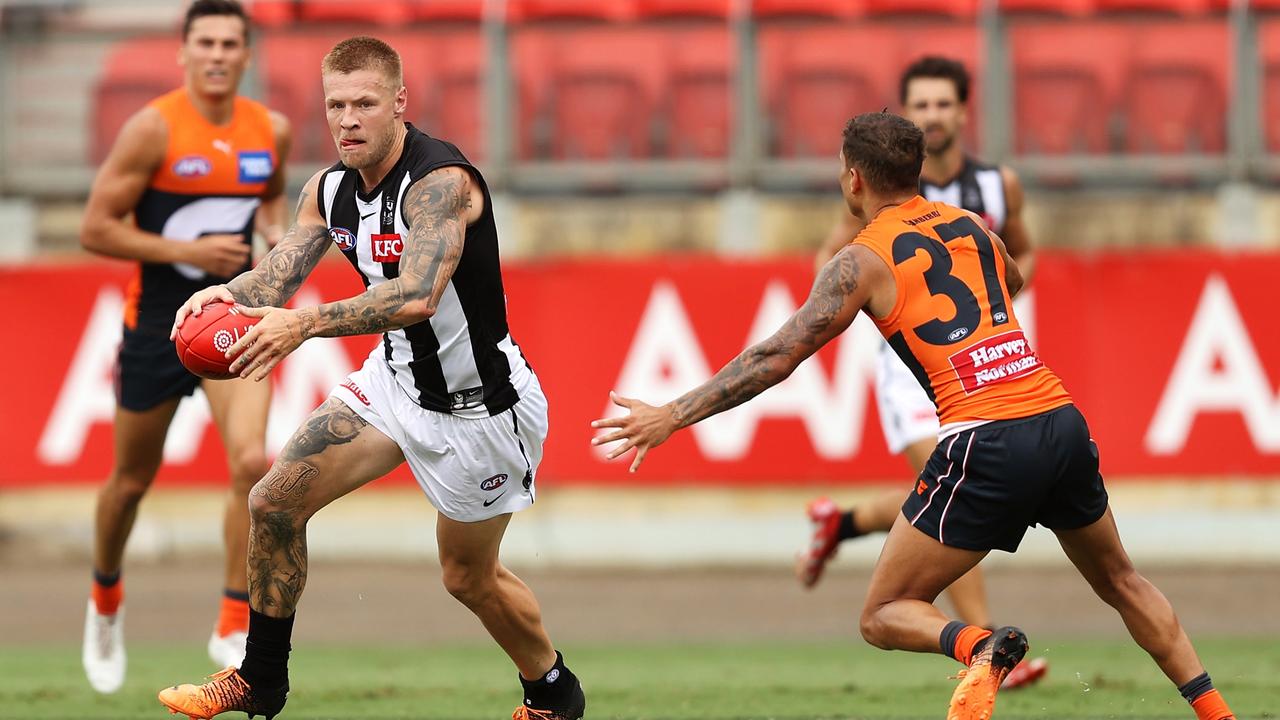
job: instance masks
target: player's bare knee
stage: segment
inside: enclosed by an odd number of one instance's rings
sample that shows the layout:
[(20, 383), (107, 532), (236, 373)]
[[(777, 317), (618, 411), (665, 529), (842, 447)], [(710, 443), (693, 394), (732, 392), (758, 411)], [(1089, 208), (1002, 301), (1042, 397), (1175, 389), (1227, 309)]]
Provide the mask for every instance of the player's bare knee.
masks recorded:
[(496, 584), (496, 575), (491, 568), (484, 568), (464, 563), (446, 561), (442, 563), (442, 581), (447, 591), (456, 599), (467, 607), (474, 607), (484, 603), (493, 594)]
[(147, 492), (154, 478), (158, 468), (117, 468), (109, 478), (108, 483), (104, 486), (102, 494), (111, 496), (119, 502), (131, 505), (137, 505)]
[(863, 610), (860, 620), (860, 632), (865, 641), (872, 646), (882, 649), (890, 649), (886, 642), (884, 632), (885, 626), (878, 616), (879, 611), (884, 606), (873, 606), (869, 605)]
[(246, 494), (262, 479), (266, 476), (270, 467), (266, 454), (262, 448), (245, 448), (232, 450), (228, 455), (228, 462), (232, 487), (241, 494)]
[(1099, 596), (1108, 604), (1114, 607), (1135, 604), (1139, 598), (1142, 587), (1146, 582), (1131, 564), (1126, 563), (1109, 569), (1103, 577), (1102, 581), (1095, 586)]

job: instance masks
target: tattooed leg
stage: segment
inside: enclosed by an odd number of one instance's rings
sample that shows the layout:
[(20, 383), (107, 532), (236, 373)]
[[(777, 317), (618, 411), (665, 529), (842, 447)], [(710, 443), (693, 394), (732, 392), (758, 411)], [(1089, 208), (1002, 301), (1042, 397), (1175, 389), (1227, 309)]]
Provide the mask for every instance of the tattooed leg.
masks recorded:
[(307, 568), (306, 523), (316, 511), (338, 497), (389, 471), (402, 461), (399, 448), (339, 400), (330, 399), (313, 413), (292, 437), (266, 476), (254, 486), (249, 499), (251, 520), (248, 567), (250, 602), (254, 610), (273, 617), (286, 617), (293, 614), (306, 582)]

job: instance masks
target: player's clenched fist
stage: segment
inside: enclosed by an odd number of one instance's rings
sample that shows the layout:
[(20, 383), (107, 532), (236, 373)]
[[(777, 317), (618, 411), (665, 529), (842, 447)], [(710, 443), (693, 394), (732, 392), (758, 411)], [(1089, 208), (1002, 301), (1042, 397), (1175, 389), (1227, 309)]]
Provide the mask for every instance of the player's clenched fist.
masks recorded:
[(199, 237), (193, 242), (185, 246), (186, 262), (199, 268), (216, 278), (226, 278), (237, 274), (244, 269), (250, 258), (251, 247), (242, 234), (212, 234)]
[(236, 303), (235, 299), (225, 285), (214, 285), (199, 291), (194, 294), (176, 311), (174, 323), (169, 336), (170, 340), (174, 340), (185, 319), (189, 316), (199, 316), (206, 305), (216, 302)]

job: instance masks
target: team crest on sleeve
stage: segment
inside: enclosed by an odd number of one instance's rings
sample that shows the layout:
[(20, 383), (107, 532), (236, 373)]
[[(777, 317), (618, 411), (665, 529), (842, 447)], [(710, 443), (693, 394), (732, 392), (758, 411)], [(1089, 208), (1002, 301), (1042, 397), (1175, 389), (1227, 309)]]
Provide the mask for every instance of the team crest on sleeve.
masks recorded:
[(258, 151), (243, 151), (238, 154), (239, 182), (248, 184), (264, 182), (271, 177), (273, 170), (273, 165), (270, 151), (262, 150)]
[(340, 249), (345, 252), (350, 251), (355, 248), (356, 242), (356, 236), (347, 229), (339, 227), (330, 227), (329, 234), (331, 238)]
[(212, 171), (212, 162), (202, 155), (194, 154), (184, 156), (175, 161), (172, 170), (175, 175), (182, 178), (193, 179), (208, 176)]

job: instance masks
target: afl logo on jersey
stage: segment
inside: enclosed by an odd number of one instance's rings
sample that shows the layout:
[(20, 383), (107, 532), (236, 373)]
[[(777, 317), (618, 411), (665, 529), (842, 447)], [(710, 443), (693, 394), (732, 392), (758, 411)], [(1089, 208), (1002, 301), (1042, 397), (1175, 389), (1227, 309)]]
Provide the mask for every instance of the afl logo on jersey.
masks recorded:
[(329, 229), (329, 234), (331, 238), (340, 249), (345, 252), (350, 251), (355, 248), (356, 242), (356, 236), (352, 234), (349, 230), (339, 227), (333, 227)]
[(180, 158), (175, 162), (172, 168), (173, 173), (178, 177), (190, 179), (204, 177), (208, 175), (212, 172), (212, 164), (210, 160), (200, 155), (188, 155)]
[(969, 333), (968, 329), (964, 327), (960, 327), (948, 334), (947, 339), (952, 342), (954, 342), (964, 337)]

